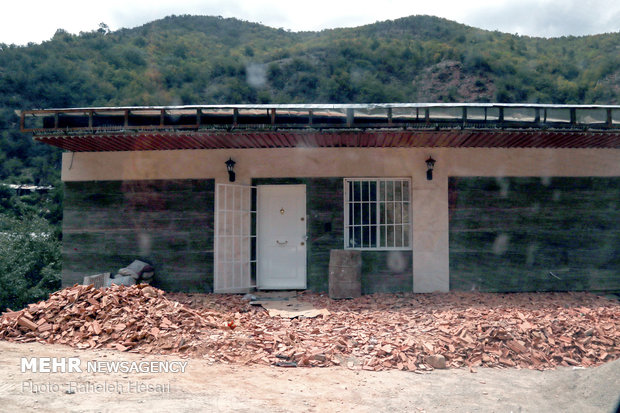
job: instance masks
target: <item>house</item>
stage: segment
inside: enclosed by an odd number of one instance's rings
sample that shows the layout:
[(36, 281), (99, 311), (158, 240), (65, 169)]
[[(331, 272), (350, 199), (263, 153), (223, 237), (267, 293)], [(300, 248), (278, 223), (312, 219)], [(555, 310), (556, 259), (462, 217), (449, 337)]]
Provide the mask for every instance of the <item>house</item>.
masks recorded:
[(54, 186), (41, 186), (26, 184), (8, 184), (0, 183), (0, 186), (7, 188), (15, 192), (18, 196), (27, 195), (33, 193), (46, 193), (52, 190)]
[(362, 251), (362, 292), (432, 291), (469, 290), (491, 291), (620, 290), (620, 106), (471, 103), (443, 104), (341, 104), (217, 105), (161, 107), (111, 107), (21, 111), (21, 131), (32, 133), (37, 141), (63, 148), (62, 177), (65, 187), (63, 230), (63, 286), (82, 281), (83, 275), (116, 270), (139, 257), (155, 266), (158, 286), (167, 290), (241, 292), (251, 288), (327, 290), (330, 249), (354, 249)]

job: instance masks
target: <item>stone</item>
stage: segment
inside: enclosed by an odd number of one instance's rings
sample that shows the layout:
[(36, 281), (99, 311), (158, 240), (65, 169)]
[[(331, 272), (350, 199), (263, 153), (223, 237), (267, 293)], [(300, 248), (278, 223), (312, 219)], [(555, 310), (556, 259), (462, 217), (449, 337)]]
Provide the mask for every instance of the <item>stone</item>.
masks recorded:
[(446, 369), (447, 367), (445, 356), (438, 354), (434, 355), (431, 355), (426, 358), (426, 363), (436, 369)]
[(142, 289), (142, 293), (145, 297), (154, 298), (158, 296), (158, 290), (152, 287), (148, 286), (149, 287), (145, 287)]
[(312, 359), (320, 362), (325, 362), (327, 359), (325, 355), (321, 353), (317, 354), (314, 354), (312, 357)]

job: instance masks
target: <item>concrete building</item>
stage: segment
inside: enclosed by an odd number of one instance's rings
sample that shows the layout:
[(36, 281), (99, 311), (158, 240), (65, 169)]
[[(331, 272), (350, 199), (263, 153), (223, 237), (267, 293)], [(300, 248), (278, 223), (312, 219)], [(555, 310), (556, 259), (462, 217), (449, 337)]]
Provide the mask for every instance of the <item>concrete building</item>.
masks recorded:
[(620, 290), (620, 106), (500, 104), (404, 104), (298, 105), (159, 106), (21, 111), (23, 131), (32, 132), (36, 140), (65, 149), (61, 173), (65, 186), (63, 230), (63, 286), (79, 282), (86, 275), (119, 269), (138, 257), (155, 266), (157, 285), (166, 290), (240, 292), (254, 288), (327, 290), (329, 255), (331, 249), (356, 249), (362, 252), (362, 292), (478, 290), (485, 291)]

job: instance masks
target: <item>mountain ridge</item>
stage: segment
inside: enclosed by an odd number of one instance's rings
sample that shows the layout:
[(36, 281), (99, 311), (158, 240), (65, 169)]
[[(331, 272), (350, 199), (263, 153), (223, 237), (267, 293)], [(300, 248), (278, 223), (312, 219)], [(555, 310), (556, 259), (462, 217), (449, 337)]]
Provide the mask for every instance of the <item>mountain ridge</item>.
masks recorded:
[(231, 18), (182, 15), (156, 20), (134, 28), (111, 31), (103, 24), (96, 30), (75, 35), (59, 29), (49, 41), (25, 46), (0, 44), (0, 182), (46, 184), (57, 178), (58, 152), (43, 145), (38, 145), (20, 133), (16, 109), (105, 106), (259, 103), (496, 102), (614, 104), (620, 103), (620, 33), (573, 37), (545, 38), (521, 36), (480, 29), (434, 16), (411, 16), (354, 27), (295, 32)]

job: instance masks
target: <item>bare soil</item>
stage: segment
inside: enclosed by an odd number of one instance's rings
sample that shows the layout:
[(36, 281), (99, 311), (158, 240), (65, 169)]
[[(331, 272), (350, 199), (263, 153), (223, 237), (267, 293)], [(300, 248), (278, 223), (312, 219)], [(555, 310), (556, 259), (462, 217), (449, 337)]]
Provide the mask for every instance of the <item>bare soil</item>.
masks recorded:
[[(397, 370), (377, 371), (351, 370), (345, 367), (313, 368), (286, 368), (258, 365), (244, 366), (210, 362), (203, 358), (182, 359), (179, 355), (154, 356), (107, 350), (79, 350), (67, 346), (33, 343), (12, 343), (0, 340), (0, 412), (191, 412), (200, 411), (211, 412), (243, 411), (262, 412), (555, 412), (615, 412), (620, 394), (620, 360), (589, 368), (561, 367), (555, 370), (540, 371), (524, 369), (479, 368), (475, 374), (463, 369), (437, 370), (423, 374)], [(94, 360), (124, 361), (165, 360), (186, 360), (188, 364), (185, 373), (42, 373), (20, 372), (21, 357), (79, 357), (83, 365)], [(136, 386), (150, 386), (151, 390), (140, 391)]]

